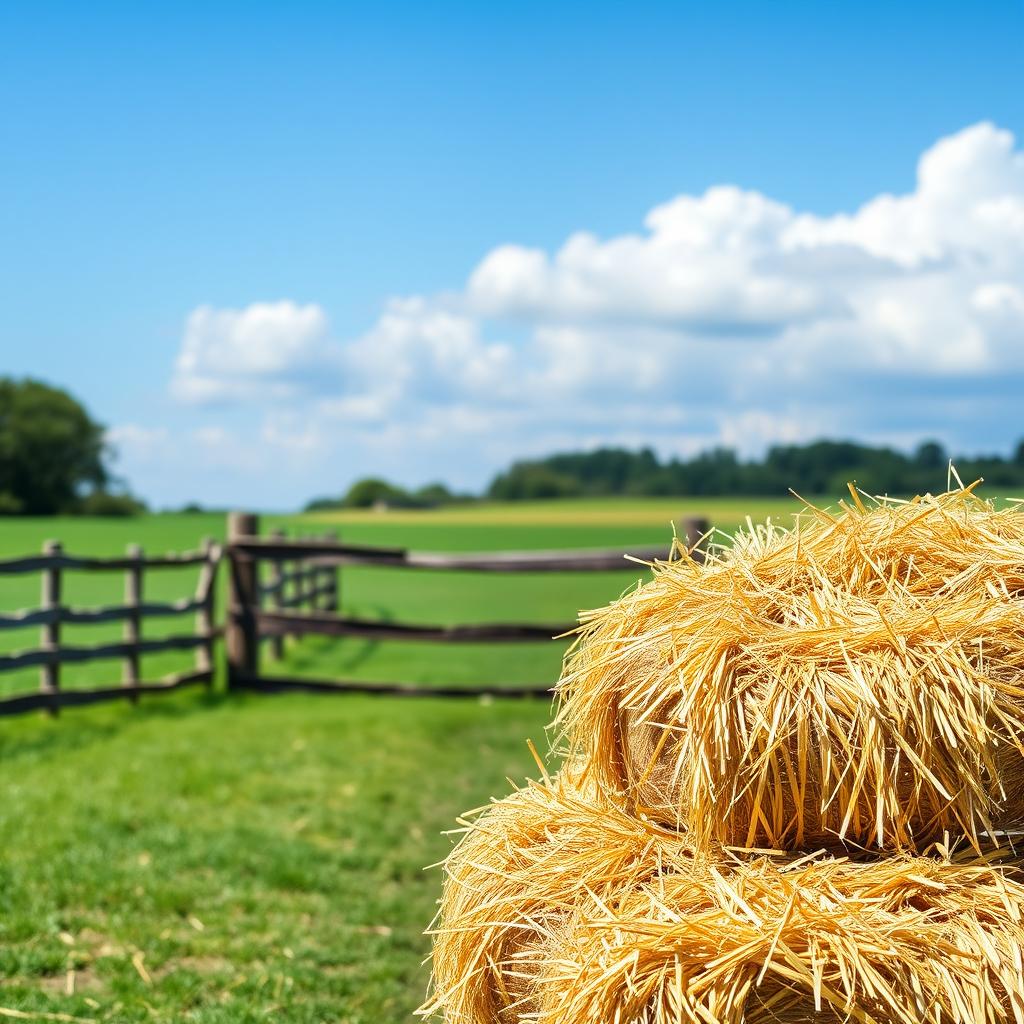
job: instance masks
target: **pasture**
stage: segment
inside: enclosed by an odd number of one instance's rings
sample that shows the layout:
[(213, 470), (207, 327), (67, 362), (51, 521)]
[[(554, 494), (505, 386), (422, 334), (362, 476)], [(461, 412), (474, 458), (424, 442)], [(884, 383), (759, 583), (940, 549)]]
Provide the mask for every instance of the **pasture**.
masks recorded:
[[(0, 1015), (42, 1020), (247, 1022), (266, 1020), (360, 1024), (406, 1020), (424, 992), (427, 942), (421, 932), (432, 916), (441, 876), (422, 868), (444, 856), (455, 816), (535, 771), (524, 740), (545, 749), (548, 702), (242, 695), (213, 691), (144, 699), (137, 708), (118, 704), (64, 712), (57, 721), (38, 716), (0, 720), (0, 815), (5, 848), (0, 863)], [(672, 515), (702, 513), (729, 530), (747, 513), (742, 503), (576, 502), (545, 506), (479, 506), (420, 513), (351, 513), (263, 520), (301, 532), (337, 527), (346, 540), (449, 551), (624, 546), (668, 542)], [(643, 567), (628, 564), (623, 572), (507, 577), (346, 567), (341, 574), (342, 603), (365, 617), (439, 623), (570, 620), (578, 609), (605, 603), (643, 576)], [(311, 638), (288, 646), (284, 660), (289, 673), (428, 683), (554, 682), (565, 644), (456, 646)], [(163, 515), (134, 520), (2, 520), (0, 557), (36, 551), (51, 536), (75, 554), (120, 554), (131, 540), (152, 553), (193, 548), (203, 535), (223, 537), (224, 517)], [(122, 579), (114, 575), (68, 574), (68, 599), (79, 606), (117, 599)], [(191, 591), (195, 573), (174, 569), (147, 577), (147, 597), (172, 598)], [(26, 607), (38, 601), (38, 576), (0, 580), (0, 609)], [(119, 665), (115, 662), (68, 667), (65, 687), (116, 681)], [(178, 669), (188, 656), (165, 652), (143, 667), (147, 678)], [(750, 503), (752, 516), (789, 515), (795, 502)], [(119, 634), (116, 625), (72, 627), (86, 643)], [(4, 692), (35, 686), (34, 671), (0, 676)], [(32, 645), (36, 636), (0, 632), (4, 650)]]

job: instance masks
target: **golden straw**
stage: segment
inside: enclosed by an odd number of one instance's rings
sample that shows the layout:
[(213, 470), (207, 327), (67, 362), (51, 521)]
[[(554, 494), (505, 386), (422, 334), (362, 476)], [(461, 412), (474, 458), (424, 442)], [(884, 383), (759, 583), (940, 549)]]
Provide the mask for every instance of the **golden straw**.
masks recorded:
[(859, 501), (832, 514), (808, 507), (792, 531), (769, 525), (740, 532), (730, 548), (713, 549), (704, 565), (687, 558), (654, 564), (652, 581), (586, 618), (560, 681), (560, 727), (600, 788), (639, 811), (692, 833), (695, 843), (796, 848), (876, 846), (887, 850), (922, 849), (947, 831), (965, 835), (979, 849), (998, 830), (1024, 823), (1024, 519), (1016, 508), (997, 509), (965, 489), (909, 502)]
[(673, 873), (662, 875), (610, 902), (591, 898), (562, 932), (556, 949), (535, 960), (538, 1013), (529, 1019), (537, 1024), (678, 1024), (684, 1020), (709, 1024), (770, 1024), (774, 1022), (857, 1021), (867, 1024), (977, 1024), (1024, 1019), (1024, 977), (1021, 952), (1024, 941), (1024, 887), (1015, 868), (1010, 876), (982, 861), (961, 866), (936, 857), (896, 857), (868, 863), (816, 858), (789, 865), (762, 858), (751, 862), (682, 860)]
[(638, 885), (658, 872), (665, 860), (685, 858), (689, 842), (677, 834), (627, 815), (564, 770), (548, 784), (534, 783), (462, 821), (464, 836), (445, 863), (445, 884), (434, 935), (432, 996), (419, 1012), (428, 1015), (442, 1010), (448, 1024), (491, 1024), (520, 1021), (520, 1015), (535, 1010), (534, 987), (537, 959), (554, 941), (566, 918), (589, 896), (611, 895)]

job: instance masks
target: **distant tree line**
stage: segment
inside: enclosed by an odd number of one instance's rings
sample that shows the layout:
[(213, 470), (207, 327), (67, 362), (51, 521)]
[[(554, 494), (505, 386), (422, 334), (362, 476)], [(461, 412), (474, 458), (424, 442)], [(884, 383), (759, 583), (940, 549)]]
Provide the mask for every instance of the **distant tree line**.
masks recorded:
[(126, 492), (109, 470), (108, 464), (112, 455), (104, 440), (105, 428), (91, 418), (85, 407), (65, 391), (36, 380), (0, 377), (0, 515), (39, 515), (74, 514), (112, 516), (134, 515), (145, 511), (145, 504)]
[[(785, 495), (791, 487), (806, 496), (837, 496), (845, 493), (848, 480), (872, 494), (908, 495), (945, 489), (950, 455), (938, 441), (925, 441), (911, 453), (847, 441), (821, 440), (806, 444), (772, 446), (762, 459), (743, 460), (729, 448), (714, 448), (690, 458), (660, 459), (652, 449), (601, 448), (593, 451), (560, 453), (539, 459), (517, 461), (494, 478), (481, 498), (510, 501), (622, 495), (645, 496)], [(442, 483), (409, 492), (379, 478), (359, 480), (342, 498), (313, 501), (307, 510), (346, 507), (428, 507), (472, 500), (472, 496), (452, 494)], [(990, 490), (1024, 489), (1024, 440), (1008, 459), (997, 454), (953, 457), (955, 468), (965, 483), (983, 476)]]
[[(950, 455), (938, 441), (926, 441), (909, 454), (887, 447), (869, 446), (850, 441), (821, 440), (806, 444), (772, 446), (762, 459), (742, 460), (731, 448), (715, 448), (688, 459), (674, 458), (663, 461), (648, 447), (635, 452), (611, 447), (583, 453), (556, 454), (542, 459), (516, 462), (492, 481), (486, 494), (497, 501), (579, 496), (626, 495), (654, 496), (697, 495), (782, 495), (792, 488), (808, 495), (838, 495), (845, 492), (848, 480), (872, 494), (911, 495), (945, 488)], [(1024, 488), (1024, 440), (1009, 459), (994, 455), (953, 457), (957, 471), (965, 483), (983, 476), (990, 488)]]
[(466, 502), (475, 500), (474, 496), (454, 493), (443, 483), (432, 483), (410, 490), (378, 478), (365, 478), (354, 483), (342, 497), (323, 497), (312, 500), (304, 507), (307, 512), (346, 508), (372, 508), (377, 507), (421, 509)]

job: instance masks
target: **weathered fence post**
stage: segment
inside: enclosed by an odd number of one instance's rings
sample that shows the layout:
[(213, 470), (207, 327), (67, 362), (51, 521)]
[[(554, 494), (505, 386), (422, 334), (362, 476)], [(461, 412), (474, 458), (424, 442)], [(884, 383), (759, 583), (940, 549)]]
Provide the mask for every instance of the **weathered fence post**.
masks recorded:
[[(305, 575), (306, 571), (305, 562), (300, 558), (295, 558), (290, 564), (292, 576), (292, 589), (290, 607), (296, 610), (301, 610), (305, 601), (306, 583)], [(305, 536), (302, 531), (294, 533), (294, 539), (301, 542)]]
[[(331, 571), (330, 567), (320, 566), (314, 572), (314, 592), (315, 596), (313, 610), (327, 610), (329, 606), (329, 599), (327, 591), (329, 577)], [(318, 540), (325, 541), (329, 540), (329, 534), (325, 532), (314, 537)]]
[(252, 556), (234, 549), (233, 543), (244, 538), (258, 536), (259, 518), (251, 513), (233, 512), (228, 516), (229, 594), (225, 641), (228, 667), (228, 686), (241, 677), (258, 675), (259, 665), (258, 635), (255, 613), (259, 598), (257, 564)]
[[(41, 631), (41, 646), (53, 653), (54, 659), (43, 664), (40, 671), (40, 691), (46, 694), (56, 695), (60, 687), (60, 666), (58, 661), (60, 642), (62, 610), (62, 590), (61, 569), (58, 564), (42, 570), (41, 605), (44, 610), (52, 611), (52, 618), (43, 624)], [(62, 544), (58, 541), (49, 540), (43, 544), (43, 554), (59, 558), (63, 552)], [(55, 700), (48, 708), (48, 713), (54, 717), (58, 714), (59, 708)]]
[[(337, 613), (339, 608), (339, 582), (340, 566), (332, 565), (327, 568), (327, 582), (328, 590), (325, 602), (326, 611)], [(327, 540), (334, 543), (338, 543), (340, 539), (337, 529), (331, 529), (325, 535)]]
[(286, 577), (283, 595), (284, 599), (284, 605), (286, 609), (297, 609), (301, 603), (302, 584), (301, 575), (301, 562), (291, 558), (283, 566)]
[[(300, 589), (301, 597), (299, 606), (311, 611), (315, 608), (315, 592), (317, 572), (316, 568), (310, 565), (308, 556), (304, 556), (300, 564), (300, 572), (301, 576)], [(307, 532), (302, 534), (302, 539), (308, 541), (313, 535)]]
[[(273, 587), (272, 598), (273, 607), (280, 612), (284, 607), (284, 595), (283, 591), (285, 578), (284, 563), (282, 559), (274, 559), (271, 563), (270, 585)], [(285, 639), (283, 633), (275, 633), (271, 639), (271, 646), (272, 656), (277, 660), (282, 660), (284, 653)], [(271, 537), (277, 540), (284, 540), (286, 536), (285, 529), (277, 528), (271, 532)]]
[(216, 575), (215, 542), (211, 537), (203, 537), (201, 547), (206, 559), (200, 572), (195, 594), (195, 598), (199, 603), (196, 614), (195, 626), (197, 633), (207, 636), (206, 642), (196, 649), (195, 665), (198, 671), (211, 673), (206, 685), (212, 685), (215, 662), (215, 639), (212, 634), (215, 628)]
[[(126, 570), (124, 585), (124, 601), (127, 611), (123, 627), (123, 639), (128, 644), (137, 645), (141, 637), (141, 619), (140, 606), (142, 601), (143, 571), (142, 561), (143, 553), (141, 546), (137, 544), (128, 544), (126, 551), (127, 557), (136, 563)], [(125, 653), (122, 664), (122, 681), (126, 688), (133, 688), (129, 699), (134, 703), (138, 702), (137, 687), (140, 681), (140, 656), (136, 647)]]

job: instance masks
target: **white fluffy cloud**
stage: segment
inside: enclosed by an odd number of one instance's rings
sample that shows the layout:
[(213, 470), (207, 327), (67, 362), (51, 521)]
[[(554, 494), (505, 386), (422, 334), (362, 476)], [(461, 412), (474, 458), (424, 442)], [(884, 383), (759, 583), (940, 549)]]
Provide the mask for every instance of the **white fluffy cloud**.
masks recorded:
[(645, 232), (602, 241), (585, 232), (573, 236), (553, 255), (507, 244), (489, 253), (469, 278), (466, 303), (483, 317), (523, 320), (536, 324), (567, 324), (586, 331), (614, 327), (620, 340), (643, 339), (642, 328), (657, 325), (672, 331), (679, 356), (698, 356), (706, 343), (736, 356), (734, 341), (746, 339), (791, 361), (811, 360), (820, 371), (839, 364), (881, 372), (903, 369), (935, 374), (989, 372), (1011, 360), (1021, 366), (1021, 346), (1008, 346), (992, 331), (991, 312), (1016, 322), (1018, 283), (1024, 278), (1024, 154), (1015, 151), (1012, 135), (984, 122), (936, 143), (919, 161), (916, 190), (905, 196), (878, 195), (854, 213), (825, 217), (798, 212), (757, 193), (716, 185), (700, 196), (681, 196), (649, 212)]
[[(673, 452), (720, 441), (752, 452), (767, 443), (802, 439), (826, 433), (904, 439), (934, 434), (954, 444), (1010, 443), (1020, 431), (1008, 418), (1024, 371), (1024, 156), (1009, 133), (983, 122), (939, 141), (920, 157), (913, 192), (873, 197), (853, 212), (824, 216), (791, 208), (756, 192), (720, 184), (699, 195), (681, 195), (649, 211), (637, 233), (604, 239), (581, 230), (552, 252), (505, 243), (484, 256), (462, 289), (436, 296), (392, 299), (371, 329), (351, 340), (333, 338), (321, 307), (282, 302), (236, 310), (196, 309), (187, 321), (171, 389), (182, 401), (267, 402), (278, 404), (263, 430), (281, 441), (284, 421), (295, 451), (328, 450), (343, 435), (377, 451), (403, 449), (410, 476), (448, 472), (446, 465), (422, 469), (422, 460), (475, 449), (482, 463), (548, 444), (652, 441)], [(982, 406), (977, 395), (996, 396)]]
[(516, 371), (514, 352), (507, 344), (483, 342), (478, 321), (467, 315), (420, 298), (393, 300), (371, 330), (346, 347), (346, 366), (350, 379), (365, 386), (377, 381), (376, 392), (397, 402), (412, 400), (443, 403), (456, 394), (490, 394), (503, 388), (510, 375)]
[(787, 232), (787, 245), (812, 248), (848, 244), (912, 270), (945, 260), (965, 267), (975, 263), (997, 270), (1001, 265), (1019, 270), (1024, 236), (1024, 154), (1015, 152), (1013, 135), (985, 122), (939, 141), (919, 159), (916, 188), (912, 194), (901, 196), (882, 195), (870, 201), (852, 216), (842, 215), (826, 218), (802, 215)]
[(830, 299), (810, 276), (788, 273), (771, 258), (779, 252), (781, 235), (794, 218), (789, 209), (758, 194), (720, 185), (698, 197), (682, 196), (652, 210), (645, 219), (647, 234), (623, 236), (603, 241), (588, 233), (573, 234), (552, 258), (543, 252), (509, 245), (493, 250), (471, 275), (468, 287), (469, 304), (485, 316), (566, 321), (609, 321), (624, 324), (661, 324), (702, 332), (774, 329), (824, 312)]
[(338, 353), (327, 339), (327, 316), (317, 304), (300, 306), (290, 300), (273, 303), (256, 303), (240, 310), (200, 306), (188, 316), (171, 386), (173, 394), (183, 402), (200, 403), (271, 396), (288, 397), (301, 390), (304, 379), (321, 372), (337, 360)]

